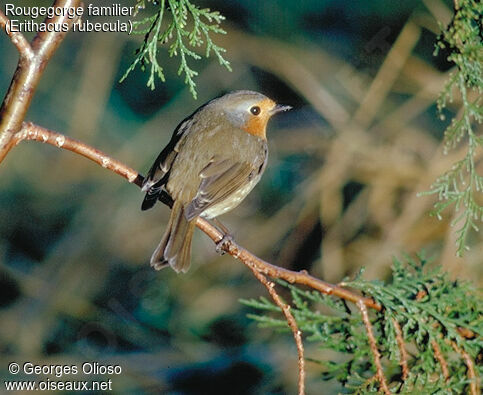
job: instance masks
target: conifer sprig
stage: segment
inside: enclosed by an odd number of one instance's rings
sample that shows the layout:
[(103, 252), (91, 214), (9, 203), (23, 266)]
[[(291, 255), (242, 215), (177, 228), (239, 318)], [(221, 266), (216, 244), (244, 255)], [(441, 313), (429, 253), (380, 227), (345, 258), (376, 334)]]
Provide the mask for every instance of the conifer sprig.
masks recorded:
[[(465, 362), (454, 350), (455, 344), (467, 353), (475, 362), (483, 348), (483, 321), (481, 308), (483, 301), (471, 284), (452, 280), (439, 268), (429, 268), (425, 258), (409, 259), (404, 262), (394, 259), (392, 280), (389, 284), (381, 281), (367, 281), (360, 276), (350, 281), (342, 282), (343, 286), (353, 288), (373, 297), (383, 308), (381, 312), (374, 312), (371, 321), (382, 358), (384, 370), (391, 390), (400, 393), (417, 393), (456, 394), (463, 393), (469, 384)], [(322, 367), (322, 380), (338, 380), (346, 391), (360, 394), (378, 390), (378, 380), (372, 380), (375, 370), (365, 328), (358, 311), (342, 300), (313, 291), (302, 290), (298, 287), (282, 281), (277, 282), (289, 290), (293, 314), (300, 329), (308, 341), (318, 343), (321, 349), (331, 349), (331, 360), (311, 359)], [(265, 298), (242, 300), (244, 304), (262, 312), (248, 315), (262, 326), (288, 331), (287, 323), (277, 306)], [(398, 342), (395, 321), (399, 324), (405, 348), (408, 352), (408, 378), (402, 379), (400, 346)], [(446, 364), (451, 374), (445, 379), (440, 360)], [(471, 338), (462, 337), (462, 328), (472, 332)], [(433, 342), (441, 354), (438, 360)]]
[(459, 145), (462, 141), (466, 141), (467, 149), (466, 155), (435, 181), (427, 194), (436, 194), (439, 200), (435, 205), (433, 214), (442, 219), (442, 212), (452, 205), (457, 213), (451, 225), (458, 227), (457, 234), (457, 253), (460, 257), (467, 248), (467, 237), (471, 229), (478, 231), (483, 221), (483, 174), (479, 174), (477, 164), (482, 155), (483, 143), (483, 137), (477, 133), (477, 125), (482, 124), (483, 117), (483, 2), (473, 0), (455, 1), (455, 7), (453, 19), (447, 27), (443, 28), (436, 47), (435, 54), (443, 49), (450, 50), (448, 60), (456, 65), (456, 69), (452, 73), (438, 99), (437, 106), (441, 115), (448, 102), (452, 102), (454, 93), (459, 91), (462, 101), (461, 114), (455, 117), (445, 131), (444, 140), (444, 149), (445, 153)]
[[(157, 78), (164, 82), (165, 78), (164, 71), (158, 60), (159, 56), (158, 52), (161, 45), (165, 45), (170, 57), (179, 57), (180, 63), (178, 75), (184, 74), (184, 81), (195, 99), (197, 96), (195, 78), (198, 74), (189, 64), (189, 59), (198, 60), (203, 57), (194, 50), (199, 47), (206, 46), (205, 57), (208, 58), (213, 54), (217, 57), (219, 64), (231, 71), (230, 63), (222, 56), (226, 50), (214, 43), (211, 37), (212, 34), (227, 34), (219, 25), (225, 18), (219, 12), (208, 9), (201, 9), (188, 0), (161, 0), (152, 2), (157, 8), (155, 13), (133, 22), (133, 33), (144, 35), (143, 45), (136, 51), (135, 58), (122, 77), (121, 83), (139, 64), (143, 72), (149, 65), (150, 69), (147, 84), (151, 89), (155, 89), (155, 82)], [(137, 9), (144, 9), (150, 0), (137, 0)]]

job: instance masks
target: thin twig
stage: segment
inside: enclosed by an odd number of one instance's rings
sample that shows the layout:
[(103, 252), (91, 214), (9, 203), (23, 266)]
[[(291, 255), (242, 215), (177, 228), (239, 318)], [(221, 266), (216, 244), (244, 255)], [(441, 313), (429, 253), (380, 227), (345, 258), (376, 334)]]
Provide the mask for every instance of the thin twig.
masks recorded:
[[(356, 303), (360, 301), (365, 305), (378, 311), (382, 311), (382, 306), (370, 298), (364, 297), (350, 290), (324, 281), (310, 275), (306, 271), (296, 272), (273, 265), (259, 258), (233, 241), (228, 241), (222, 246), (222, 250), (245, 263), (249, 263), (255, 266), (258, 271), (272, 278), (279, 278), (291, 283), (295, 283), (305, 285), (327, 295), (332, 295)], [(99, 150), (79, 141), (29, 122), (24, 124), (20, 132), (14, 136), (12, 147), (24, 140), (33, 140), (46, 143), (81, 155), (125, 178), (131, 183), (141, 187), (144, 178), (136, 171)], [(220, 242), (224, 236), (221, 232), (204, 219), (198, 217), (197, 226), (216, 243)]]
[(9, 18), (0, 10), (0, 28), (5, 30), (6, 33), (9, 37), (12, 43), (17, 49), (21, 58), (29, 59), (33, 56), (33, 52), (30, 44), (25, 37), (21, 32), (11, 31)]
[(376, 368), (376, 374), (380, 384), (381, 389), (386, 395), (390, 393), (383, 370), (380, 358), (380, 354), (377, 345), (373, 332), (371, 322), (370, 322), (366, 305), (360, 300), (356, 302), (361, 313), (362, 319), (366, 329), (370, 347), (374, 358), (374, 364)]
[(409, 370), (407, 360), (408, 362), (408, 354), (406, 349), (404, 340), (401, 328), (398, 321), (394, 318), (392, 318), (392, 322), (394, 327), (396, 336), (396, 340), (398, 345), (400, 355), (400, 359), (399, 363), (401, 367), (402, 371), (402, 378), (404, 382), (407, 379), (409, 374)]
[(435, 339), (432, 339), (431, 342), (432, 347), (434, 351), (434, 355), (436, 359), (439, 363), (440, 364), (444, 379), (447, 380), (449, 379), (449, 371), (447, 362), (445, 359), (437, 342)]
[(255, 277), (265, 286), (275, 303), (281, 310), (285, 317), (294, 337), (298, 354), (298, 368), (299, 372), (298, 385), (298, 394), (301, 395), (305, 394), (305, 370), (304, 349), (301, 334), (301, 332), (298, 327), (295, 319), (290, 310), (290, 306), (283, 302), (275, 289), (275, 284), (267, 280), (267, 279), (263, 274), (259, 272), (255, 266), (249, 263), (245, 263), (252, 271)]
[(470, 383), (470, 395), (480, 395), (480, 387), (478, 377), (476, 373), (474, 363), (472, 359), (468, 353), (463, 349), (458, 346), (455, 341), (451, 341), (451, 344), (454, 350), (461, 355), (467, 367), (468, 372), (467, 372)]
[(71, 151), (87, 158), (103, 167), (116, 173), (127, 179), (130, 183), (134, 183), (140, 187), (142, 186), (143, 177), (133, 169), (114, 159), (101, 151), (79, 141), (65, 136), (61, 134), (41, 127), (30, 122), (23, 123), (21, 131), (14, 136), (13, 142), (12, 146), (19, 144), (23, 140), (33, 140), (52, 145), (56, 147)]
[[(305, 271), (296, 272), (273, 265), (257, 257), (247, 250), (233, 242), (223, 246), (223, 250), (236, 258), (246, 262), (250, 262), (254, 264), (258, 270), (272, 278), (280, 278), (292, 284), (295, 283), (305, 285), (327, 295), (332, 295), (356, 303), (360, 301), (368, 307), (372, 308), (378, 311), (382, 311), (382, 306), (376, 302), (371, 298), (367, 298), (355, 293), (350, 290), (321, 280), (310, 275)], [(198, 219), (198, 225), (212, 240), (216, 242), (220, 241), (223, 237), (222, 233), (211, 227), (217, 232), (213, 232), (209, 229), (200, 227), (200, 222)]]

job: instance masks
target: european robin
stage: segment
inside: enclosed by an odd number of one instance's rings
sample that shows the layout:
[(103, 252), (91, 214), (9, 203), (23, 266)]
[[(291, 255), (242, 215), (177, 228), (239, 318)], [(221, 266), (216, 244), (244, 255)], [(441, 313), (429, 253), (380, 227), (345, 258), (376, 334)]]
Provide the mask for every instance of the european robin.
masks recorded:
[(142, 206), (142, 210), (150, 209), (159, 199), (172, 206), (172, 212), (164, 235), (151, 258), (151, 266), (158, 270), (168, 265), (178, 272), (186, 272), (190, 267), (191, 242), (197, 218), (202, 217), (210, 220), (237, 207), (259, 181), (266, 166), (268, 151), (266, 136), (266, 127), (269, 119), (278, 112), (289, 110), (290, 106), (279, 105), (264, 95), (253, 91), (242, 90), (232, 92), (210, 101), (199, 108), (191, 115), (181, 122), (175, 130), (170, 141), (154, 162), (143, 184), (142, 190), (146, 192)]

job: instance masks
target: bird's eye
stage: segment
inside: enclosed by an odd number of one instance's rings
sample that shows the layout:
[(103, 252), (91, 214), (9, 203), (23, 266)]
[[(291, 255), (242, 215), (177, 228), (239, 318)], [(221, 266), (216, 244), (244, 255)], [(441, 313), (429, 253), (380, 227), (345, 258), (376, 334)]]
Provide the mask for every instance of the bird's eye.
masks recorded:
[(254, 106), (250, 108), (250, 112), (254, 115), (255, 115), (255, 116), (260, 114), (260, 110), (261, 111), (259, 106)]

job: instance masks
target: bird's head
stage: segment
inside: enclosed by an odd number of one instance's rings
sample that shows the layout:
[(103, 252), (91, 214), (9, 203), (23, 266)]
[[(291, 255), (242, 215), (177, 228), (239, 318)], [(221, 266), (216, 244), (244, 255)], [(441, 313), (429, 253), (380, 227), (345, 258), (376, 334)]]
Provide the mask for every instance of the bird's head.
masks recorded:
[(266, 127), (269, 120), (274, 114), (291, 109), (291, 106), (277, 104), (271, 99), (260, 93), (252, 91), (243, 90), (241, 91), (234, 91), (216, 99), (216, 105), (225, 117), (235, 126), (246, 131), (248, 133), (260, 138), (266, 139)]

